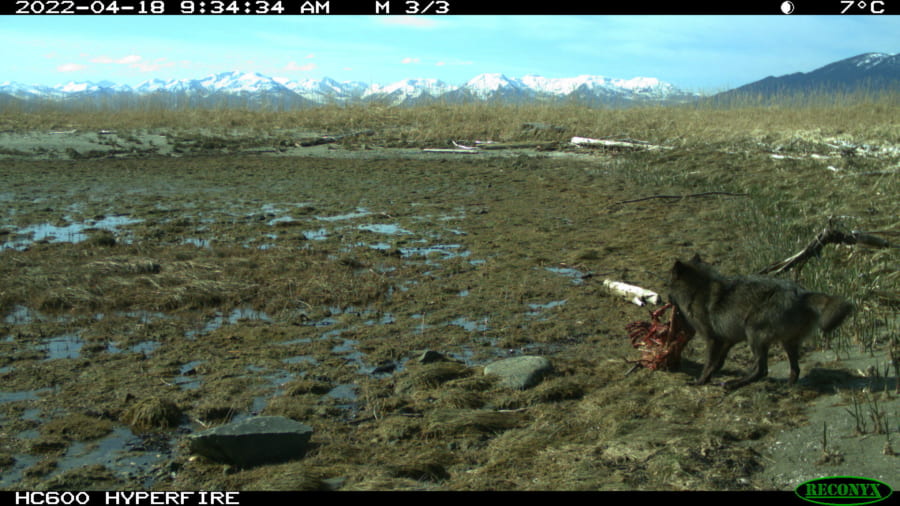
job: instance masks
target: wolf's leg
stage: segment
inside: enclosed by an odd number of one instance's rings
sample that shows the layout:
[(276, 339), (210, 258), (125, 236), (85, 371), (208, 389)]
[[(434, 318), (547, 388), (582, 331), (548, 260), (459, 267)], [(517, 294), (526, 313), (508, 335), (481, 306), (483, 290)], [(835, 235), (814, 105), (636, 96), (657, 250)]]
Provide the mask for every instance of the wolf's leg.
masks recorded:
[(783, 345), (789, 359), (790, 369), (788, 384), (791, 385), (795, 384), (799, 376), (800, 369), (799, 366), (799, 355), (800, 341), (795, 341), (790, 343), (786, 342)]
[(734, 343), (729, 343), (717, 338), (711, 338), (707, 340), (707, 354), (706, 363), (702, 372), (695, 384), (700, 385), (707, 383), (711, 375), (721, 369), (729, 351)]
[(717, 355), (714, 360), (713, 366), (712, 373), (715, 373), (722, 369), (725, 361), (730, 350), (734, 346), (735, 342), (723, 342), (722, 348)]
[[(735, 389), (756, 381), (766, 376), (768, 372), (767, 365), (768, 345), (760, 343), (752, 346), (752, 350), (756, 359), (756, 367), (750, 371), (748, 375), (740, 379), (727, 382), (724, 386), (729, 389)], [(751, 342), (755, 339), (751, 336)], [(762, 342), (762, 339), (757, 340)]]

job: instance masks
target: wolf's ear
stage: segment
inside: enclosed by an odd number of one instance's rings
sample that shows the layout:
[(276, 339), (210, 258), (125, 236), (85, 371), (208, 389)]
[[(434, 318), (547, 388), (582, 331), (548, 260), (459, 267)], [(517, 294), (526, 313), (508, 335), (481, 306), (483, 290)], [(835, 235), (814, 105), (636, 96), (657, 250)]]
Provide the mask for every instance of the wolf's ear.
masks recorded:
[(695, 255), (691, 258), (690, 262), (695, 263), (704, 263), (699, 254), (695, 253)]
[(680, 260), (676, 259), (671, 272), (673, 278), (676, 278), (689, 269), (689, 266)]

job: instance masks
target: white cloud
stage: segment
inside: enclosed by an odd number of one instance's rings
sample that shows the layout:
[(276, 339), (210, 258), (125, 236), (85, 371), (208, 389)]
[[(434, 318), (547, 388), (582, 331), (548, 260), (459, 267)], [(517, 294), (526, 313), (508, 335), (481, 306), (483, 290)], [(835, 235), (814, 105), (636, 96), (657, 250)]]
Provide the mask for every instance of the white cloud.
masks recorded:
[(138, 55), (129, 55), (127, 56), (115, 61), (115, 63), (120, 64), (134, 64), (141, 61), (142, 57)]
[(293, 71), (313, 71), (316, 67), (316, 63), (310, 63), (303, 65), (299, 65), (294, 61), (290, 61), (284, 68), (284, 70)]
[(90, 62), (94, 63), (105, 64), (119, 64), (130, 65), (135, 64), (141, 61), (142, 57), (138, 55), (129, 55), (118, 59), (114, 59), (108, 56), (103, 55), (91, 59)]
[(420, 63), (420, 59), (418, 58), (406, 57), (401, 60), (401, 64), (416, 64)]
[(140, 72), (154, 72), (165, 68), (174, 67), (176, 63), (167, 61), (166, 58), (158, 58), (152, 62), (145, 62), (141, 56), (132, 54), (117, 59), (104, 55), (98, 56), (90, 59), (90, 63), (105, 64), (110, 64), (125, 65)]
[(74, 72), (81, 71), (87, 69), (87, 66), (85, 65), (73, 63), (66, 63), (68, 64), (63, 64), (56, 67), (57, 72)]

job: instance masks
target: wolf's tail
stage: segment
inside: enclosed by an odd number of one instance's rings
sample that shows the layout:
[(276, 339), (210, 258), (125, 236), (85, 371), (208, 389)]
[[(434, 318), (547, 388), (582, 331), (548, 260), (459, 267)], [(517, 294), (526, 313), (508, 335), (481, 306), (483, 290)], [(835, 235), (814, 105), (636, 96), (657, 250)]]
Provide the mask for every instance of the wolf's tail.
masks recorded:
[(820, 316), (819, 325), (824, 332), (829, 332), (840, 326), (843, 322), (852, 312), (854, 308), (852, 304), (840, 297), (828, 295), (823, 293), (809, 293), (807, 296), (807, 303), (818, 311)]

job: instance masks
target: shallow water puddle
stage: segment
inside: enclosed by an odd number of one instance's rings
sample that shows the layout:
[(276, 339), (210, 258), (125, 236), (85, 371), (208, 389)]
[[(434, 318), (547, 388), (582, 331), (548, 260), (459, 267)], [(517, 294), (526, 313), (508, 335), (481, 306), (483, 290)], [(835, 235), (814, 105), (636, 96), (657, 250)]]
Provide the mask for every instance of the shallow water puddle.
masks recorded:
[[(98, 464), (103, 465), (117, 475), (126, 479), (132, 475), (140, 475), (169, 458), (168, 438), (153, 438), (155, 443), (149, 445), (145, 437), (135, 435), (126, 426), (114, 427), (113, 432), (99, 440), (85, 442), (79, 441), (72, 442), (65, 454), (57, 460), (55, 468), (46, 478), (51, 478), (77, 468)], [(15, 465), (9, 471), (9, 477), (4, 471), (0, 484), (12, 484), (19, 480), (23, 471), (39, 461), (40, 457), (29, 455), (17, 455)], [(159, 446), (155, 452), (147, 446)], [(152, 486), (151, 479), (145, 486)]]
[(321, 228), (317, 230), (304, 231), (303, 234), (306, 240), (311, 240), (320, 241), (324, 240), (328, 238), (328, 232), (325, 228)]
[(406, 258), (414, 256), (430, 256), (438, 252), (444, 259), (459, 257), (467, 257), (471, 254), (468, 250), (458, 251), (463, 246), (459, 244), (439, 244), (435, 245), (407, 248), (400, 248), (401, 255)]
[[(141, 324), (146, 324), (156, 320), (168, 320), (173, 318), (173, 317), (164, 313), (156, 311), (136, 310), (135, 311), (117, 312), (115, 315), (138, 319)], [(102, 313), (96, 316), (98, 320), (103, 318)]]
[[(42, 351), (46, 354), (43, 360), (76, 359), (81, 357), (81, 351), (86, 343), (82, 338), (79, 330), (44, 339), (40, 343), (32, 345), (33, 349)], [(4, 323), (18, 325), (25, 325), (37, 322), (57, 321), (61, 322), (70, 321), (65, 317), (49, 318), (24, 306), (15, 306), (12, 312), (4, 317)], [(147, 311), (132, 311), (128, 312), (118, 312), (114, 315), (134, 318), (144, 324), (160, 319), (170, 319), (171, 317), (163, 313)], [(150, 354), (160, 347), (161, 343), (151, 340), (142, 342), (127, 348), (130, 352), (146, 354)], [(123, 349), (111, 341), (106, 344), (106, 352), (113, 353), (122, 353)], [(99, 321), (105, 318), (104, 313), (99, 313), (94, 316), (94, 320)], [(8, 342), (15, 342), (15, 336), (9, 335), (3, 341)]]
[(195, 390), (199, 388), (202, 381), (196, 369), (200, 365), (205, 362), (202, 360), (194, 360), (180, 366), (178, 375), (174, 377), (173, 382), (183, 390)]
[(151, 341), (144, 341), (135, 345), (128, 349), (134, 353), (151, 354), (155, 351), (161, 346), (161, 342), (149, 340)]
[(0, 391), (0, 402), (13, 402), (33, 400), (38, 400), (41, 393), (52, 391), (52, 388), (42, 388), (42, 389), (8, 392)]
[(185, 337), (192, 340), (200, 336), (216, 330), (227, 324), (234, 324), (242, 320), (257, 320), (271, 323), (273, 321), (265, 312), (255, 310), (251, 308), (236, 308), (226, 317), (220, 312), (215, 313), (215, 315), (204, 324), (200, 329), (186, 332)]
[[(155, 455), (151, 452), (141, 452), (137, 453), (129, 451), (128, 446), (140, 444), (140, 438), (136, 436), (127, 427), (116, 427), (111, 434), (96, 442), (74, 442), (58, 465), (59, 472), (96, 463), (106, 464), (110, 469), (116, 469), (121, 472), (131, 466), (143, 466), (158, 461), (160, 455)], [(123, 474), (128, 474), (125, 470)]]
[(16, 459), (12, 467), (4, 468), (2, 473), (0, 473), (0, 487), (9, 487), (13, 486), (22, 479), (24, 470), (38, 463), (41, 459), (41, 457), (28, 454), (16, 455)]
[(99, 229), (114, 231), (119, 227), (142, 222), (142, 219), (137, 219), (122, 215), (123, 216), (107, 216), (97, 220), (90, 220), (83, 222), (59, 226), (46, 223), (26, 226), (12, 232), (16, 236), (29, 236), (29, 239), (15, 239), (4, 243), (0, 249), (12, 248), (21, 250), (36, 242), (45, 240), (53, 242), (69, 242), (76, 243), (84, 241), (88, 238), (87, 232), (92, 229)]
[(74, 359), (80, 357), (80, 351), (84, 344), (79, 334), (75, 333), (70, 333), (50, 338), (43, 341), (43, 346), (47, 353), (46, 360), (67, 359)]
[(334, 346), (331, 348), (331, 352), (335, 354), (339, 354), (344, 356), (345, 360), (353, 362), (361, 363), (364, 354), (355, 349), (359, 342), (358, 340), (350, 339), (344, 339), (342, 343)]
[(180, 242), (183, 244), (188, 244), (193, 245), (199, 248), (208, 248), (212, 245), (209, 239), (204, 239), (196, 238), (190, 237), (192, 238), (185, 238)]
[(302, 364), (315, 365), (319, 363), (317, 359), (311, 356), (307, 355), (299, 355), (282, 359), (282, 362), (289, 364)]
[(551, 272), (565, 276), (570, 278), (573, 284), (579, 285), (584, 283), (584, 278), (588, 275), (574, 268), (562, 267), (546, 267), (545, 269)]
[(359, 225), (357, 229), (385, 235), (405, 235), (412, 234), (412, 232), (392, 224), (368, 224), (364, 225)]
[(357, 401), (358, 397), (357, 391), (358, 386), (354, 384), (340, 384), (333, 388), (327, 393), (325, 395), (337, 401), (336, 407), (351, 410), (357, 409), (358, 405)]
[(553, 301), (543, 304), (539, 304), (535, 303), (528, 304), (530, 310), (525, 313), (527, 316), (536, 317), (545, 316), (545, 311), (554, 309), (562, 306), (566, 304), (567, 300), (559, 300)]
[(28, 324), (38, 322), (48, 321), (49, 318), (40, 313), (25, 306), (19, 305), (15, 305), (12, 311), (4, 317), (4, 323), (13, 324), (17, 325), (22, 324)]
[(349, 220), (367, 216), (372, 214), (368, 209), (364, 208), (357, 208), (356, 212), (352, 212), (338, 215), (328, 216), (316, 216), (315, 218), (319, 220), (326, 221), (338, 221)]
[(445, 325), (453, 325), (458, 326), (469, 332), (486, 332), (490, 328), (488, 324), (488, 318), (484, 318), (478, 321), (474, 321), (464, 317), (460, 317), (450, 321)]

